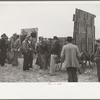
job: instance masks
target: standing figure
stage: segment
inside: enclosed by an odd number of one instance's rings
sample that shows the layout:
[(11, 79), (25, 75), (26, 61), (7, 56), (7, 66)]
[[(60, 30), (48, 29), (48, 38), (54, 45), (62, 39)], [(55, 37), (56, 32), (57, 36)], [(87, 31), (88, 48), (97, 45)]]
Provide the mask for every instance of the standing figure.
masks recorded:
[(13, 55), (12, 62), (12, 66), (18, 66), (18, 51), (20, 44), (17, 33), (13, 34), (13, 35), (11, 39), (11, 50)]
[(41, 49), (41, 64), (43, 69), (47, 69), (47, 64), (48, 62), (47, 61), (48, 57), (47, 59), (48, 50), (47, 41), (43, 40), (41, 43), (40, 47)]
[(40, 67), (40, 69), (47, 69), (46, 54), (47, 56), (48, 49), (46, 41), (43, 40), (43, 37), (39, 37), (39, 42), (37, 46), (38, 57), (37, 60), (36, 65), (37, 63)]
[(19, 53), (20, 49), (21, 43), (19, 35), (17, 35), (16, 38), (14, 45), (13, 51), (14, 53), (13, 65), (18, 66), (19, 63), (18, 62)]
[(72, 44), (72, 39), (73, 41), (72, 37), (67, 37), (67, 43), (68, 41), (67, 45), (64, 45), (62, 49), (61, 56), (61, 57), (64, 61), (65, 65), (67, 69), (68, 75), (68, 82), (78, 82), (77, 71), (78, 66), (79, 68), (79, 61), (78, 61), (80, 58), (80, 53), (78, 47), (76, 45)]
[(60, 45), (58, 41), (58, 37), (56, 36), (54, 36), (53, 39), (53, 43), (51, 47), (51, 53), (50, 66), (50, 73), (51, 77), (53, 75), (55, 75), (55, 73), (57, 65), (57, 59), (59, 58), (60, 54), (60, 49), (61, 49)]
[(22, 44), (22, 53), (24, 58), (23, 63), (23, 71), (29, 70), (29, 68), (32, 68), (32, 62), (33, 58), (32, 55), (32, 51), (31, 44), (29, 40), (29, 36), (26, 36), (26, 37)]
[(7, 52), (7, 58), (8, 64), (9, 64), (13, 63), (10, 61), (12, 61), (11, 56), (11, 41), (9, 39), (7, 43), (7, 49), (8, 47)]
[(48, 68), (50, 68), (50, 60), (51, 52), (52, 40), (50, 37), (47, 42), (48, 50), (46, 57), (47, 63)]
[(96, 50), (95, 57), (96, 64), (97, 66), (97, 72), (98, 82), (100, 82), (100, 40), (97, 40), (98, 44), (98, 46)]
[(47, 69), (47, 68), (46, 55), (48, 51), (48, 47), (47, 46), (46, 41), (43, 40), (43, 38), (40, 39), (39, 48), (38, 47), (39, 51), (40, 56), (39, 54), (40, 59), (39, 57), (40, 61), (40, 68), (43, 69)]
[(5, 64), (6, 55), (7, 51), (7, 44), (6, 40), (7, 36), (8, 35), (4, 34), (1, 36), (0, 43), (0, 62), (1, 66), (4, 66)]
[(41, 64), (41, 60), (40, 47), (40, 38), (39, 36), (39, 40), (36, 44), (37, 57), (36, 63), (39, 67), (40, 65), (41, 70), (42, 69)]
[(35, 38), (31, 36), (29, 36), (29, 57), (30, 55), (29, 60), (29, 68), (30, 68), (34, 67), (32, 66), (33, 64), (33, 56), (35, 53), (35, 42), (37, 41), (34, 41)]

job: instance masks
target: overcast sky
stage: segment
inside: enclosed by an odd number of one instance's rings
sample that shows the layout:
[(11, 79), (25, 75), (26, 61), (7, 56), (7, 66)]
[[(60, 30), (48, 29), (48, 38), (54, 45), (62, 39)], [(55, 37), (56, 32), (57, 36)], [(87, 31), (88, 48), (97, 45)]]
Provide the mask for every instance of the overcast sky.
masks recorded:
[(56, 2), (52, 1), (43, 2), (37, 1), (39, 2), (32, 1), (34, 2), (0, 2), (0, 36), (2, 33), (6, 33), (9, 37), (14, 33), (18, 33), (19, 34), (21, 33), (21, 29), (26, 28), (38, 28), (38, 35), (41, 36), (48, 37), (52, 37), (55, 35), (59, 36), (60, 37), (65, 37), (70, 35), (73, 36), (73, 28), (74, 24), (73, 19), (73, 15), (75, 12), (75, 8), (81, 9), (96, 15), (95, 21), (96, 33), (96, 38), (100, 38), (100, 2), (99, 3), (97, 2), (78, 2), (80, 1), (76, 2), (72, 1), (73, 2), (65, 1), (61, 2), (57, 1)]

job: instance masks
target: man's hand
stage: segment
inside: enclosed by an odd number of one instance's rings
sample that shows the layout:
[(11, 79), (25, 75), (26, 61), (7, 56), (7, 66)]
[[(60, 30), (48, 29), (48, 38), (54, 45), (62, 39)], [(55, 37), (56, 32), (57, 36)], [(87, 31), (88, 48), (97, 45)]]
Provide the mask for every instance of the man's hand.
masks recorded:
[(95, 56), (94, 60), (96, 63), (97, 60)]
[(10, 50), (13, 51), (13, 49)]

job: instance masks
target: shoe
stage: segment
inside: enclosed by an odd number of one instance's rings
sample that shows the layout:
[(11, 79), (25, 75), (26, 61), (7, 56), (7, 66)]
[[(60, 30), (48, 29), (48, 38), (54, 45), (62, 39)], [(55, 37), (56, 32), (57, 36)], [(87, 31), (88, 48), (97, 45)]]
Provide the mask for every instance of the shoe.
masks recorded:
[(33, 66), (31, 66), (28, 68), (33, 68)]
[(52, 74), (50, 73), (49, 72), (50, 76), (56, 76), (56, 74)]
[(0, 65), (3, 67), (4, 67), (4, 65)]
[(25, 69), (22, 71), (29, 71), (29, 69)]

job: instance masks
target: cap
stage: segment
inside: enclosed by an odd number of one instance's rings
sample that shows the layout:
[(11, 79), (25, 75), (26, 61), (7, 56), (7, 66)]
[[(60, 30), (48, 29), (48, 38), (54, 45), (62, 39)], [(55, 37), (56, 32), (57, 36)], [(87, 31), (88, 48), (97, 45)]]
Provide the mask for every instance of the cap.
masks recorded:
[(68, 36), (66, 40), (69, 42), (70, 42), (74, 39), (70, 36)]
[(0, 36), (2, 37), (7, 37), (7, 35), (5, 33)]
[(56, 36), (53, 37), (54, 40), (58, 40), (58, 37)]

